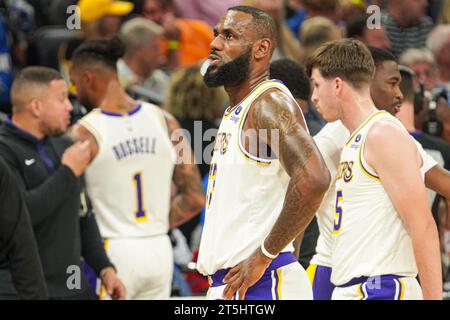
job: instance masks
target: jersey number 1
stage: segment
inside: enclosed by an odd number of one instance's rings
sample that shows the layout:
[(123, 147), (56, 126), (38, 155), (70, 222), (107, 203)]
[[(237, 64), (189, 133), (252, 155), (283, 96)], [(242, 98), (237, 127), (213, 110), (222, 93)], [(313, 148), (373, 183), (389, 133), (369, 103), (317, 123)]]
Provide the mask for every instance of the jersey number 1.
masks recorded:
[(144, 209), (143, 198), (143, 187), (141, 179), (141, 173), (138, 173), (133, 176), (133, 183), (135, 187), (137, 200), (137, 209), (135, 213), (135, 218), (137, 222), (142, 222), (147, 220), (146, 210)]

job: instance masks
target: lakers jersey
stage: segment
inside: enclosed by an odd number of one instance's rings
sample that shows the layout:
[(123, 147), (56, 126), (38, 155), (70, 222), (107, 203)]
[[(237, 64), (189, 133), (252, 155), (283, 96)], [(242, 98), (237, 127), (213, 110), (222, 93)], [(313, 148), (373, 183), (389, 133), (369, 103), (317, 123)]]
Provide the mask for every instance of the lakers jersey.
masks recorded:
[(333, 240), (331, 231), (333, 227), (335, 194), (335, 185), (337, 169), (341, 155), (342, 149), (349, 137), (349, 133), (340, 120), (327, 124), (319, 133), (314, 136), (314, 140), (323, 158), (332, 178), (328, 189), (324, 196), (321, 204), (316, 214), (319, 231), (319, 236), (316, 247), (316, 253), (310, 263), (312, 264), (331, 267), (331, 251)]
[(92, 202), (101, 234), (105, 238), (144, 237), (166, 234), (168, 230), (168, 218), (170, 207), (171, 184), (175, 161), (175, 152), (169, 137), (163, 112), (156, 106), (143, 102), (127, 115), (109, 113), (96, 108), (78, 122), (95, 137), (98, 145), (98, 153), (86, 170), (85, 175), (87, 190)]
[[(326, 124), (322, 130), (314, 136), (314, 140), (323, 158), (332, 178), (329, 189), (328, 189), (316, 214), (319, 231), (319, 236), (316, 248), (316, 253), (312, 259), (311, 264), (329, 267), (332, 267), (332, 249), (334, 245), (334, 239), (332, 234), (333, 228), (336, 197), (336, 192), (335, 183), (342, 150), (351, 135), (348, 130), (339, 119), (338, 121)], [(414, 139), (417, 148), (423, 162), (423, 172), (426, 172), (438, 164), (428, 153), (424, 151), (421, 145)]]
[[(212, 275), (218, 270), (234, 266), (251, 255), (261, 244), (270, 232), (282, 209), (285, 196), (290, 178), (280, 164), (278, 159), (259, 158), (247, 152), (242, 143), (244, 133), (242, 129), (250, 107), (255, 99), (270, 89), (277, 89), (295, 101), (289, 91), (281, 82), (274, 80), (269, 80), (261, 83), (234, 108), (224, 114), (218, 133), (211, 163), (206, 201), (206, 207), (205, 220), (198, 257), (198, 270), (205, 275)], [(294, 251), (291, 243), (282, 251)]]
[[(373, 124), (380, 121), (393, 123), (406, 130), (398, 120), (387, 112), (381, 111), (375, 113), (370, 117), (353, 133), (343, 149), (337, 173), (334, 211), (335, 215), (333, 233), (335, 240), (332, 255), (332, 272), (331, 281), (336, 285), (342, 285), (354, 278), (362, 276), (368, 277), (391, 274), (408, 277), (416, 277), (417, 269), (411, 239), (407, 232), (400, 216), (396, 211), (376, 172), (366, 162), (364, 158), (364, 144), (368, 133)], [(423, 178), (424, 173), (422, 165), (421, 172)]]

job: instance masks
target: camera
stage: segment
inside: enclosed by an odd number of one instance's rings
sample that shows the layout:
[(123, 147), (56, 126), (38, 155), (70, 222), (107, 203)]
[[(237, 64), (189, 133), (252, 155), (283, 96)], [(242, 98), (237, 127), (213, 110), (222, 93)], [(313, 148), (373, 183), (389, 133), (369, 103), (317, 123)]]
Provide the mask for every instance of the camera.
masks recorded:
[(443, 129), (443, 125), (442, 121), (438, 118), (437, 113), (437, 109), (438, 103), (440, 98), (443, 98), (448, 101), (446, 92), (444, 88), (436, 88), (432, 91), (424, 92), (424, 96), (428, 98), (428, 119), (424, 122), (422, 130), (426, 133), (435, 136), (441, 136)]

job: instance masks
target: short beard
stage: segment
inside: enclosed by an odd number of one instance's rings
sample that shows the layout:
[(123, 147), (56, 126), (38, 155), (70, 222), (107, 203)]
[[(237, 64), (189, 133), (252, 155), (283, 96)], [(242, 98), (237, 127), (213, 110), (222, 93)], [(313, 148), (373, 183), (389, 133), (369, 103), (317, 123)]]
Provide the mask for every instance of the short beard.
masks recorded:
[(238, 85), (245, 81), (248, 77), (250, 73), (250, 68), (251, 48), (233, 60), (225, 64), (214, 71), (210, 71), (210, 69), (208, 69), (204, 77), (205, 84), (209, 87), (232, 86)]

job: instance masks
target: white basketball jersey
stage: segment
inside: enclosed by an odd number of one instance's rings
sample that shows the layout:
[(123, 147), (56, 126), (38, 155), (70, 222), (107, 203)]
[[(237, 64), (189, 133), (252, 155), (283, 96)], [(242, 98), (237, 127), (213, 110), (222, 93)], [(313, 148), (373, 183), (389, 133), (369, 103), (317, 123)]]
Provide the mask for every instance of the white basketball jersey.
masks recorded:
[(168, 230), (168, 218), (170, 207), (171, 184), (175, 161), (175, 151), (169, 138), (168, 131), (163, 113), (157, 106), (143, 102), (127, 115), (114, 114), (95, 109), (80, 120), (79, 124), (88, 130), (96, 139), (98, 146), (98, 153), (86, 170), (85, 175), (87, 190), (92, 202), (101, 234), (105, 238), (145, 237), (166, 234)]
[[(203, 275), (212, 275), (218, 270), (234, 266), (251, 255), (261, 244), (270, 232), (282, 209), (285, 196), (290, 178), (280, 163), (278, 159), (269, 160), (256, 157), (247, 152), (241, 142), (241, 133), (249, 108), (254, 100), (269, 89), (276, 88), (294, 100), (290, 92), (281, 82), (274, 80), (269, 80), (261, 83), (240, 103), (229, 112), (225, 112), (218, 133), (212, 159), (207, 191), (205, 220), (199, 252), (198, 269)], [(283, 251), (293, 251), (293, 247), (290, 243)]]
[(339, 120), (334, 122), (326, 124), (319, 133), (314, 136), (314, 140), (323, 158), (332, 178), (329, 187), (316, 214), (317, 221), (320, 234), (316, 246), (316, 253), (309, 263), (318, 265), (331, 267), (331, 253), (333, 241), (332, 232), (334, 217), (334, 210), (336, 194), (335, 189), (336, 176), (342, 149), (349, 137), (349, 132)]
[[(332, 266), (332, 249), (334, 246), (334, 239), (332, 235), (335, 211), (336, 199), (336, 192), (335, 183), (340, 159), (343, 148), (350, 137), (348, 129), (347, 129), (340, 120), (326, 124), (319, 133), (314, 136), (314, 140), (325, 161), (327, 167), (330, 172), (332, 179), (330, 185), (316, 214), (320, 234), (316, 246), (316, 253), (311, 260), (311, 264), (330, 267)], [(428, 153), (424, 151), (421, 145), (414, 138), (414, 141), (423, 160), (423, 172), (426, 172), (436, 165), (437, 163)], [(430, 206), (433, 204), (430, 201)]]
[[(372, 276), (392, 274), (413, 277), (417, 275), (417, 269), (411, 239), (407, 232), (400, 216), (396, 211), (376, 172), (366, 162), (364, 158), (364, 145), (367, 134), (373, 124), (381, 121), (394, 123), (406, 131), (398, 119), (386, 112), (381, 111), (375, 113), (364, 122), (352, 135), (344, 147), (338, 169), (336, 182), (335, 215), (333, 233), (335, 237), (334, 247), (332, 253), (332, 272), (331, 281), (336, 285), (342, 285), (354, 278), (362, 276)], [(424, 174), (422, 165), (421, 172), (422, 178)]]

